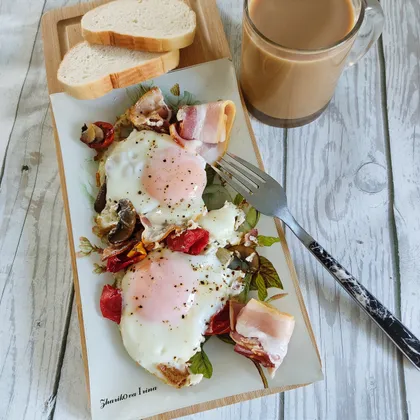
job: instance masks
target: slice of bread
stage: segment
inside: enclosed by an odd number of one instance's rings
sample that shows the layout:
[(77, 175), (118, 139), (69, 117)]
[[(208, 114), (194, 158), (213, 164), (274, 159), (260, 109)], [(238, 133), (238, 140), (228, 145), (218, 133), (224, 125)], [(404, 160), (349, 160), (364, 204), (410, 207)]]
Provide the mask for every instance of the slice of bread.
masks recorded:
[(66, 92), (79, 99), (92, 99), (102, 96), (113, 89), (125, 87), (159, 76), (177, 67), (179, 63), (179, 49), (165, 53), (155, 53), (135, 51), (116, 47), (90, 44), (83, 41), (68, 51), (60, 65), (57, 73), (57, 77), (64, 87)]
[(98, 7), (86, 13), (81, 20), (82, 34), (86, 41), (94, 44), (111, 45), (130, 49), (154, 52), (163, 52), (186, 47), (193, 42), (196, 26), (196, 15), (183, 0), (117, 0)]

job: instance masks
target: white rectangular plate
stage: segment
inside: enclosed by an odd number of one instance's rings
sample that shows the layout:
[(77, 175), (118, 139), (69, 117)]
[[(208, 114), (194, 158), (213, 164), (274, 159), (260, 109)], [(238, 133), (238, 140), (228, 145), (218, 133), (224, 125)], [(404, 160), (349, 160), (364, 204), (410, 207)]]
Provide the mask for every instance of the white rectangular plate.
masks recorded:
[[(134, 363), (124, 349), (117, 325), (103, 318), (98, 305), (103, 284), (112, 282), (112, 276), (108, 274), (97, 275), (92, 272), (96, 256), (76, 259), (80, 294), (84, 323), (89, 375), (92, 418), (96, 420), (128, 420), (142, 418), (209, 401), (262, 389), (263, 385), (254, 364), (246, 358), (235, 353), (231, 346), (215, 338), (206, 343), (205, 349), (213, 365), (214, 370), (212, 379), (203, 379), (199, 385), (179, 390), (169, 387)], [(78, 237), (85, 236), (97, 243), (99, 242), (91, 232), (94, 213), (91, 196), (96, 196), (95, 177), (95, 165), (92, 160), (94, 153), (79, 141), (81, 127), (86, 122), (99, 120), (112, 122), (132, 104), (130, 90), (120, 88), (97, 100), (81, 101), (62, 93), (50, 95), (62, 154), (68, 197), (72, 231), (76, 248), (78, 248)], [(274, 263), (288, 296), (274, 303), (283, 311), (291, 313), (295, 317), (296, 325), (289, 347), (289, 352), (274, 379), (268, 379), (270, 388), (304, 385), (323, 379), (321, 367), (316, 348), (311, 338), (310, 326), (303, 303), (299, 299), (298, 285), (294, 283), (281, 243), (277, 243), (270, 247), (262, 249), (261, 253)], [(239, 94), (234, 68), (230, 60), (222, 59), (171, 73), (155, 79), (152, 83), (167, 93), (175, 83), (179, 83), (181, 90), (191, 92), (198, 101), (205, 102), (229, 99), (236, 104), (237, 114), (231, 136), (229, 150), (257, 165), (257, 158), (247, 125)], [(271, 218), (261, 217), (258, 226), (260, 234), (277, 236), (276, 225)], [(268, 289), (271, 294), (279, 293), (274, 289)]]

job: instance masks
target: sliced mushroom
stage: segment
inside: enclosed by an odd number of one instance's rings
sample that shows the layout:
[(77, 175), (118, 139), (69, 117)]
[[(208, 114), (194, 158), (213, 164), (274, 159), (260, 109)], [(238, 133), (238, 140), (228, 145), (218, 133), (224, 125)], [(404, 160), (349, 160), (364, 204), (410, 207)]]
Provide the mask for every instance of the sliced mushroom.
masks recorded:
[(89, 126), (88, 126), (85, 124), (84, 124), (81, 130), (81, 135), (80, 140), (84, 143), (88, 144), (92, 143), (95, 139), (95, 131), (93, 125), (94, 124), (89, 124)]
[(103, 141), (105, 136), (104, 132), (98, 125), (94, 124), (92, 124), (93, 127), (95, 131), (95, 141), (97, 142), (101, 142)]
[(117, 226), (118, 220), (118, 213), (117, 215), (118, 204), (114, 204), (113, 202), (107, 202), (105, 207), (100, 214), (95, 217), (95, 225), (92, 229), (93, 233), (99, 237), (103, 238), (108, 235), (111, 230)]
[(101, 213), (104, 208), (105, 208), (106, 204), (106, 197), (107, 189), (106, 182), (104, 182), (101, 186), (99, 190), (94, 204), (94, 208), (97, 213)]
[(130, 238), (135, 228), (136, 224), (137, 214), (135, 209), (133, 205), (130, 200), (126, 199), (121, 199), (118, 203), (118, 207), (117, 211), (118, 217), (118, 222), (116, 227), (111, 230), (108, 236), (109, 242), (113, 244), (117, 244), (126, 240)]
[(102, 129), (96, 125), (94, 124), (90, 124), (88, 125), (84, 124), (83, 128), (82, 126), (82, 131), (80, 139), (83, 143), (88, 144), (90, 144), (94, 142), (99, 142), (103, 141), (104, 137), (104, 133)]
[(222, 264), (226, 266), (227, 265), (228, 267), (234, 257), (232, 252), (225, 248), (218, 248), (216, 255), (219, 260)]
[(228, 267), (233, 270), (239, 269), (244, 272), (249, 272), (253, 273), (258, 271), (259, 267), (259, 256), (255, 249), (256, 248), (249, 247), (242, 245), (228, 247), (227, 249), (233, 253), (233, 259)]

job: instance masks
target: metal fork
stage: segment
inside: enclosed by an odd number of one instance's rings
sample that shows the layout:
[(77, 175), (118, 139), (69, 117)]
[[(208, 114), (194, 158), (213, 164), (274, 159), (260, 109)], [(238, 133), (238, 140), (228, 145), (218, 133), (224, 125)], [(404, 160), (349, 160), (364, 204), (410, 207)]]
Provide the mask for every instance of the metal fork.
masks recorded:
[(213, 165), (213, 169), (234, 189), (239, 193), (254, 207), (263, 214), (281, 219), (314, 256), (372, 319), (388, 336), (413, 365), (420, 370), (420, 341), (395, 316), (342, 266), (312, 237), (299, 225), (288, 209), (285, 191), (277, 181), (261, 170), (240, 157), (228, 152), (220, 161)]

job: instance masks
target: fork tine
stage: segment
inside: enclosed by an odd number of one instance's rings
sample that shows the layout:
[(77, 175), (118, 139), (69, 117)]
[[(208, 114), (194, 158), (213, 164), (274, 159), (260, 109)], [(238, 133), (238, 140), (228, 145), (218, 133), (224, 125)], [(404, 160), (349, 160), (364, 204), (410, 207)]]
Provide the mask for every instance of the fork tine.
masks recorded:
[[(221, 161), (222, 161), (234, 168), (238, 173), (252, 181), (252, 182), (258, 186), (259, 186), (265, 182), (259, 178), (258, 178), (248, 171), (245, 171), (242, 167), (235, 163), (236, 161), (232, 159), (229, 161), (225, 159), (222, 156)], [(234, 176), (236, 177), (236, 172)]]
[(232, 178), (229, 177), (226, 173), (222, 171), (218, 168), (214, 166), (212, 166), (212, 167), (220, 177), (228, 183), (235, 191), (239, 193), (248, 201), (250, 200), (252, 196), (251, 195), (249, 191), (245, 188), (237, 181)]
[(228, 162), (222, 159), (222, 161), (217, 162), (216, 165), (217, 165), (224, 170), (226, 174), (230, 175), (233, 179), (234, 178), (242, 184), (249, 190), (254, 193), (256, 192), (259, 187), (257, 183), (257, 185), (255, 185), (248, 180), (244, 174), (240, 172), (238, 173), (234, 172), (229, 168), (230, 162)]
[(236, 155), (230, 152), (225, 153), (231, 158), (236, 161), (240, 163), (260, 177), (264, 180), (267, 181), (273, 180), (274, 179), (254, 165), (250, 163)]

